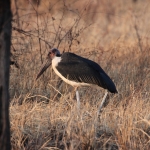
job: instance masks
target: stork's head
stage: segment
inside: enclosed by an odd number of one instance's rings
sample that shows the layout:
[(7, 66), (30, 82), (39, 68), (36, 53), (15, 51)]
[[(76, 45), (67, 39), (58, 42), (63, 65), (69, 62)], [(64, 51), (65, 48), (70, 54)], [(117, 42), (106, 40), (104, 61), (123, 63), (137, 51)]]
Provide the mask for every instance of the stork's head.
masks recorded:
[(48, 52), (47, 59), (51, 59), (51, 60), (56, 56), (60, 56), (60, 53), (58, 49), (54, 48), (52, 49)]
[(48, 52), (46, 64), (45, 62), (41, 69), (36, 78), (36, 81), (44, 72), (44, 70), (45, 72), (47, 68), (51, 65), (52, 59), (56, 56), (60, 56), (60, 53), (58, 49), (54, 48), (52, 49)]

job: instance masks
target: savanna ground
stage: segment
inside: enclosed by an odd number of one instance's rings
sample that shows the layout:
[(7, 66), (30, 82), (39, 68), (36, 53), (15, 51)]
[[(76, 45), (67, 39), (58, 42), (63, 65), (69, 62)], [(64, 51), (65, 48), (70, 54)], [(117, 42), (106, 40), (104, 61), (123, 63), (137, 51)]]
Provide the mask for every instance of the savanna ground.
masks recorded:
[[(12, 2), (13, 19), (12, 24), (12, 45), (11, 49), (12, 55), (11, 59), (17, 61), (19, 68), (18, 70), (15, 66), (11, 66), (10, 80), (10, 95), (11, 99), (10, 108), (11, 132), (11, 142), (13, 150), (47, 150), (51, 149), (56, 150), (60, 149), (71, 150), (150, 150), (150, 43), (150, 4), (149, 0), (96, 0), (92, 1), (88, 0), (77, 1), (73, 0), (41, 0), (38, 7), (36, 1), (25, 1), (17, 0)], [(78, 113), (73, 88), (60, 80), (50, 68), (38, 81), (34, 80), (40, 68), (46, 57), (48, 50), (53, 47), (58, 48), (61, 52), (68, 51), (72, 52), (95, 61), (101, 66), (112, 79), (116, 85), (118, 93), (114, 95), (109, 93), (108, 101), (97, 119), (97, 110), (104, 94), (104, 89), (96, 87), (80, 87), (79, 91), (81, 100), (81, 105), (80, 114)]]

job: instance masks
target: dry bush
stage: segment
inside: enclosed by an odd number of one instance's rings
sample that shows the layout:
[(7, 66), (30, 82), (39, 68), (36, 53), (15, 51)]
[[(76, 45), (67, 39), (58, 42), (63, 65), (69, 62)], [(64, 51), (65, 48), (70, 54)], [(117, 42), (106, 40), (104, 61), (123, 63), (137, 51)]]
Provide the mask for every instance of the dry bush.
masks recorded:
[[(149, 13), (148, 0), (144, 2), (138, 1), (135, 3), (131, 1), (126, 2), (113, 0), (108, 3), (104, 0), (91, 2), (87, 0), (81, 1), (54, 1), (41, 1), (38, 7), (29, 0), (27, 4), (25, 1), (16, 1), (12, 6), (14, 14), (13, 22), (12, 43), (12, 55), (19, 65), (19, 70), (11, 65), (10, 84), (10, 93), (11, 99), (10, 108), (12, 149), (16, 150), (20, 149), (33, 150), (39, 149), (43, 150), (50, 149), (81, 149), (90, 150), (94, 149), (123, 150), (146, 150), (150, 149), (150, 77), (150, 61), (149, 34)], [(41, 66), (44, 61), (48, 50), (52, 47), (57, 47), (61, 52), (66, 51), (70, 51), (95, 61), (102, 66), (107, 73), (113, 80), (119, 93), (116, 95), (110, 94), (104, 107), (99, 117), (97, 119), (97, 109), (104, 94), (104, 90), (96, 87), (81, 87), (79, 90), (81, 101), (81, 109), (78, 113), (73, 88), (63, 82), (53, 73), (52, 68), (48, 71), (37, 81), (34, 80)]]

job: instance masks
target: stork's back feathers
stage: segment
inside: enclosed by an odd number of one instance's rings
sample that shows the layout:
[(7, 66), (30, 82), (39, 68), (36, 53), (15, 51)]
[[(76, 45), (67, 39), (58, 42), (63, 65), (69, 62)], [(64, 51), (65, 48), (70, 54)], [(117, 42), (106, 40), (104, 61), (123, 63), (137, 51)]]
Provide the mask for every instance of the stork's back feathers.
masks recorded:
[(56, 67), (60, 74), (69, 80), (81, 83), (87, 83), (100, 86), (101, 87), (105, 89), (107, 89), (112, 93), (117, 93), (116, 87), (115, 86), (113, 82), (110, 78), (98, 64), (88, 59), (84, 58), (72, 53), (66, 52), (67, 53), (63, 53), (60, 57), (61, 57), (61, 60)]

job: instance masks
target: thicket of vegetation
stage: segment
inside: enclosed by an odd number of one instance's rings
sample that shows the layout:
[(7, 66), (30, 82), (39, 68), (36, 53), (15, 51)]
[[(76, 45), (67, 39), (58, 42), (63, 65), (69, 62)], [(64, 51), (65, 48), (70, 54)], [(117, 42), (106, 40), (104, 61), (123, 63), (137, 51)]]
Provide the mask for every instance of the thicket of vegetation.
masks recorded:
[[(10, 108), (11, 130), (11, 143), (14, 150), (23, 149), (30, 150), (39, 149), (43, 150), (52, 149), (82, 149), (89, 150), (93, 149), (124, 150), (150, 150), (150, 54), (149, 37), (150, 15), (150, 2), (147, 0), (143, 1), (139, 0), (135, 1), (113, 0), (112, 1), (98, 0), (93, 1), (87, 0), (80, 1), (46, 0), (40, 2), (39, 6), (31, 1), (16, 1), (12, 2), (13, 19), (12, 48), (12, 59), (19, 65), (19, 69), (11, 65), (10, 84), (10, 91), (11, 101)], [(109, 98), (98, 119), (98, 123), (96, 123), (97, 119), (97, 110), (104, 94), (104, 90), (97, 87), (80, 87), (79, 91), (81, 99), (81, 106), (80, 115), (78, 115), (73, 88), (60, 80), (50, 68), (38, 81), (34, 80), (40, 68), (46, 57), (48, 50), (53, 47), (58, 48), (61, 52), (66, 51), (72, 52), (95, 61), (102, 67), (115, 83), (119, 93), (115, 95), (109, 93)]]

